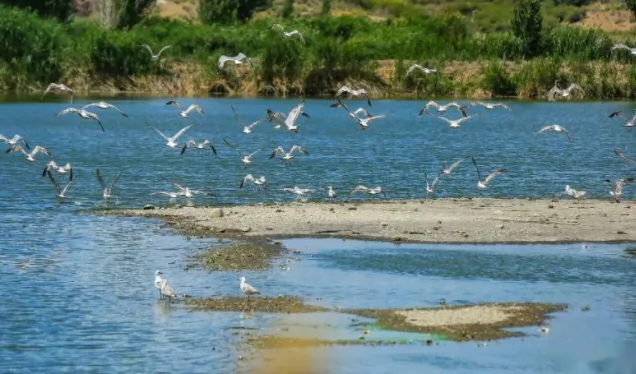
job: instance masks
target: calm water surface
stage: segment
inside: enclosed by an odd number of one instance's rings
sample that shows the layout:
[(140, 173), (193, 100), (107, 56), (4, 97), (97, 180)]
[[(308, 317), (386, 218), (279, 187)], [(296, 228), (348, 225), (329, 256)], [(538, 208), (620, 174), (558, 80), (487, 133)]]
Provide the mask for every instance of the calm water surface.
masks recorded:
[[(1, 104), (0, 134), (22, 134), (31, 144), (48, 147), (59, 163), (72, 162), (76, 176), (66, 204), (57, 203), (52, 184), (40, 175), (47, 160), (41, 153), (32, 164), (17, 154), (1, 155), (0, 224), (0, 272), (3, 282), (0, 310), (0, 372), (250, 372), (258, 360), (237, 348), (237, 327), (266, 331), (273, 326), (321, 326), (313, 331), (331, 337), (357, 337), (361, 331), (351, 326), (349, 316), (291, 316), (194, 313), (180, 305), (167, 306), (157, 302), (157, 292), (152, 283), (155, 269), (161, 269), (179, 292), (197, 296), (238, 295), (238, 276), (243, 275), (268, 295), (302, 295), (315, 305), (347, 307), (402, 307), (436, 305), (442, 297), (452, 304), (491, 301), (549, 301), (570, 303), (571, 311), (556, 315), (549, 335), (497, 342), (480, 349), (475, 343), (371, 348), (363, 347), (324, 349), (326, 371), (335, 373), (416, 372), (495, 372), (633, 373), (636, 309), (634, 261), (619, 257), (624, 246), (594, 245), (584, 251), (578, 244), (558, 246), (474, 246), (394, 245), (382, 243), (290, 240), (287, 245), (302, 251), (300, 262), (291, 263), (292, 271), (281, 271), (278, 265), (268, 272), (212, 273), (182, 270), (191, 255), (216, 243), (212, 240), (186, 240), (163, 229), (160, 222), (77, 213), (104, 206), (94, 169), (99, 166), (107, 181), (123, 170), (112, 207), (136, 207), (167, 202), (149, 193), (171, 189), (171, 181), (215, 194), (195, 199), (195, 204), (222, 204), (294, 199), (276, 189), (295, 185), (319, 189), (314, 198), (325, 199), (325, 187), (332, 184), (342, 195), (358, 184), (385, 186), (391, 198), (424, 197), (422, 176), (465, 154), (474, 155), (484, 172), (501, 167), (508, 169), (482, 195), (497, 197), (528, 196), (551, 197), (569, 183), (594, 197), (608, 197), (608, 190), (602, 179), (629, 176), (633, 169), (611, 153), (615, 147), (632, 156), (632, 134), (606, 115), (613, 110), (630, 110), (629, 103), (509, 103), (513, 112), (485, 112), (456, 130), (431, 117), (417, 118), (420, 103), (409, 101), (374, 101), (371, 113), (388, 115), (363, 133), (342, 109), (328, 108), (329, 101), (308, 100), (305, 108), (312, 118), (302, 121), (298, 135), (271, 129), (271, 123), (258, 124), (253, 134), (243, 135), (228, 106), (233, 105), (248, 123), (262, 117), (267, 108), (288, 112), (297, 102), (293, 100), (183, 99), (182, 106), (196, 101), (207, 113), (184, 119), (162, 99), (111, 101), (131, 116), (127, 119), (115, 112), (98, 111), (107, 130), (104, 134), (95, 123), (72, 116), (55, 118), (54, 114), (69, 105), (63, 102)], [(249, 152), (274, 143), (287, 149), (296, 143), (309, 149), (311, 155), (299, 156), (286, 167), (281, 161), (268, 159), (270, 149), (255, 157), (253, 165), (243, 169), (236, 153), (222, 143), (224, 137)], [(166, 147), (152, 126), (171, 135), (187, 124), (195, 124), (181, 140), (210, 138), (218, 147), (218, 156), (189, 150), (183, 155)], [(438, 196), (476, 196), (474, 167), (468, 162), (438, 186)], [(246, 173), (269, 178), (270, 191), (236, 190)], [(568, 128), (575, 140), (571, 144), (560, 134), (534, 135), (541, 126), (556, 122)], [(591, 312), (579, 312), (582, 305), (591, 305)], [(627, 186), (625, 196), (632, 199), (635, 193)], [(74, 107), (89, 102), (77, 98)], [(536, 335), (536, 326), (527, 330)]]

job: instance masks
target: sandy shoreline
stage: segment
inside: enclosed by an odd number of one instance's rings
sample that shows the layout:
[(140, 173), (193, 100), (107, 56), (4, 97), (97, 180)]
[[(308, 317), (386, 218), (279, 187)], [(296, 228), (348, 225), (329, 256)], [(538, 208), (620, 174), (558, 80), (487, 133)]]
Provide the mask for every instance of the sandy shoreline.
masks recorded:
[(607, 200), (491, 199), (451, 199), (332, 203), (286, 203), (266, 205), (245, 205), (208, 208), (200, 207), (166, 208), (147, 210), (137, 209), (104, 211), (105, 214), (159, 218), (163, 219), (176, 228), (194, 234), (218, 237), (229, 237), (250, 239), (308, 237), (332, 237), (409, 242), (448, 243), (521, 243), (576, 242), (621, 242), (636, 241), (636, 209), (631, 209), (632, 201), (616, 203)]

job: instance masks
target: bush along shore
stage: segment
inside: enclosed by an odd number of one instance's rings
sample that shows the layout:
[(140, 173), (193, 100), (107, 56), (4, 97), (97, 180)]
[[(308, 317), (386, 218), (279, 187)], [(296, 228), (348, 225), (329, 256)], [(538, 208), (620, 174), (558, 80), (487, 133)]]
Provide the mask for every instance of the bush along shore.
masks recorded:
[[(34, 13), (0, 5), (0, 89), (21, 93), (38, 92), (51, 82), (64, 82), (80, 94), (103, 94), (128, 92), (187, 95), (225, 94), (246, 96), (265, 95), (282, 97), (295, 96), (331, 96), (341, 84), (367, 88), (372, 97), (456, 97), (479, 98), (498, 97), (542, 98), (558, 79), (562, 87), (574, 81), (582, 86), (587, 99), (636, 98), (636, 70), (627, 51), (611, 51), (615, 41), (606, 32), (561, 25), (538, 31), (540, 40), (522, 39), (511, 32), (480, 35), (473, 33), (467, 20), (459, 16), (398, 18), (376, 21), (348, 16), (285, 20), (285, 30), (297, 29), (304, 34), (305, 44), (295, 38), (283, 38), (281, 31), (269, 27), (276, 19), (255, 20), (242, 24), (201, 24), (148, 16), (129, 29), (105, 29), (95, 19), (77, 19), (66, 22), (42, 18)], [(241, 52), (251, 57), (254, 65), (228, 63), (222, 72), (216, 67), (220, 55), (234, 56)], [(414, 63), (437, 69), (438, 76), (415, 71), (407, 77), (406, 70)], [(156, 52), (166, 45), (173, 45), (157, 60), (152, 60), (142, 44), (149, 44)]]

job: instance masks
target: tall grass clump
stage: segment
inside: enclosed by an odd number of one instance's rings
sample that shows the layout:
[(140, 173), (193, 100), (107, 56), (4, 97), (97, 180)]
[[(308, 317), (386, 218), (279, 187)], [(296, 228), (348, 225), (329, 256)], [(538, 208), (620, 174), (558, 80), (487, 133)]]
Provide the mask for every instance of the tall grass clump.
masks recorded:
[(517, 87), (517, 92), (520, 97), (527, 98), (538, 98), (544, 96), (547, 92), (554, 84), (555, 80), (564, 77), (560, 76), (561, 62), (558, 58), (536, 58), (525, 63), (513, 77)]
[(506, 69), (505, 65), (500, 60), (493, 60), (488, 63), (483, 72), (481, 83), (481, 88), (489, 92), (494, 96), (515, 96), (517, 88), (516, 83), (512, 78)]

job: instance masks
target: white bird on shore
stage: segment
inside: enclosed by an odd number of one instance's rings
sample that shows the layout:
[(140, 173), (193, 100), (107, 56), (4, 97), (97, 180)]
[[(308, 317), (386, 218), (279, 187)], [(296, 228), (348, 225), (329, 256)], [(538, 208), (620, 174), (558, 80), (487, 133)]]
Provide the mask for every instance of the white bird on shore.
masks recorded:
[(247, 174), (242, 180), (239, 187), (240, 189), (244, 187), (245, 183), (250, 182), (260, 187), (264, 186), (266, 184), (266, 180), (265, 176), (262, 176), (258, 178), (256, 178), (251, 174)]
[(408, 76), (415, 70), (419, 70), (426, 74), (430, 74), (433, 73), (437, 74), (437, 69), (432, 69), (424, 67), (418, 64), (414, 64), (408, 68), (406, 72), (406, 76)]
[(168, 298), (168, 302), (171, 302), (172, 297), (177, 297), (177, 295), (173, 288), (169, 286), (166, 279), (163, 279), (160, 291), (162, 295)]
[(560, 89), (558, 86), (558, 80), (556, 80), (553, 88), (549, 92), (548, 90), (547, 96), (549, 101), (554, 101), (556, 96), (563, 98), (570, 98), (573, 90), (579, 90), (583, 96), (585, 94), (584, 90), (577, 84), (573, 83), (565, 89)]
[(205, 113), (203, 109), (199, 106), (196, 104), (191, 104), (186, 110), (182, 111), (179, 113), (181, 117), (186, 118), (188, 117), (190, 112), (195, 111), (196, 111), (200, 114), (204, 114)]
[(260, 293), (257, 289), (246, 282), (246, 278), (245, 277), (241, 277), (239, 278), (240, 282), (240, 288), (243, 293), (249, 297), (249, 296), (254, 295), (260, 295)]
[(141, 47), (147, 49), (149, 52), (151, 56), (151, 60), (154, 61), (160, 60), (159, 59), (160, 57), (163, 52), (168, 49), (172, 47), (171, 45), (168, 45), (164, 47), (155, 55), (153, 51), (150, 46), (146, 44), (142, 44)]
[(613, 150), (613, 151), (616, 155), (618, 157), (624, 160), (633, 164), (636, 164), (636, 161), (628, 157), (618, 150), (616, 149)]
[(352, 89), (345, 85), (338, 89), (336, 93), (336, 98), (339, 98), (345, 93), (351, 96), (356, 97), (361, 96), (366, 98), (367, 100), (368, 105), (371, 106), (371, 102), (367, 92), (365, 89)]
[(62, 83), (50, 83), (47, 88), (44, 92), (42, 96), (42, 99), (48, 93), (53, 90), (58, 90), (62, 92), (67, 92), (71, 94), (71, 104), (73, 101), (73, 97), (74, 93), (72, 89)]
[(47, 174), (49, 179), (53, 184), (56, 190), (58, 199), (62, 200), (66, 198), (65, 194), (68, 189), (73, 182), (72, 178), (67, 185), (63, 188), (62, 188), (54, 178), (51, 172), (47, 170), (46, 174)]
[(465, 107), (460, 105), (456, 102), (452, 102), (444, 105), (439, 104), (434, 101), (430, 101), (423, 106), (418, 114), (419, 117), (424, 113), (431, 114), (427, 111), (431, 108), (436, 108), (438, 114), (444, 113), (450, 108), (454, 108), (464, 117), (468, 116), (465, 110)]
[(103, 197), (103, 198), (108, 200), (112, 197), (112, 193), (114, 186), (117, 182), (121, 176), (123, 172), (121, 170), (118, 174), (112, 181), (110, 185), (106, 185), (106, 184), (103, 179), (101, 172), (99, 168), (97, 168), (96, 171), (96, 175), (99, 183), (102, 189)]
[(302, 152), (303, 154), (308, 155), (309, 153), (306, 148), (297, 145), (293, 145), (289, 152), (286, 152), (282, 147), (278, 146), (271, 155), (270, 158), (271, 159), (275, 158), (278, 154), (282, 154), (283, 155), (281, 159), (284, 161), (288, 161), (294, 158), (294, 153), (298, 151), (298, 152)]
[(562, 133), (567, 136), (568, 139), (571, 143), (572, 139), (572, 138), (568, 131), (560, 125), (555, 124), (553, 125), (545, 126), (538, 131), (537, 134), (539, 134), (547, 132), (557, 132)]
[(425, 179), (426, 183), (426, 190), (427, 194), (431, 194), (435, 192), (435, 187), (440, 178), (441, 174), (438, 174), (432, 182), (429, 181), (428, 177), (426, 172), (424, 172)]
[(238, 149), (235, 145), (231, 144), (228, 140), (224, 138), (224, 142), (231, 148), (235, 150), (241, 157), (241, 160), (244, 165), (248, 165), (252, 163), (252, 157), (258, 153), (264, 150), (266, 148), (262, 148), (249, 154), (246, 154), (239, 150)]
[(481, 189), (485, 189), (491, 180), (496, 177), (496, 176), (505, 172), (506, 172), (506, 170), (502, 168), (494, 171), (489, 174), (486, 179), (482, 181), (481, 174), (478, 166), (474, 158), (471, 157), (477, 172), (478, 180), (477, 187)]
[(283, 188), (282, 191), (292, 193), (298, 196), (299, 197), (303, 196), (307, 194), (315, 192), (315, 190), (313, 189), (305, 189), (295, 186), (292, 188)]
[(451, 120), (445, 117), (441, 116), (440, 116), (436, 118), (438, 118), (448, 123), (450, 128), (460, 128), (461, 123), (462, 123), (474, 117), (475, 116), (470, 116), (462, 117), (458, 119), (454, 120)]
[(302, 110), (304, 106), (304, 100), (298, 104), (290, 111), (288, 115), (280, 112), (274, 112), (270, 109), (267, 109), (268, 121), (275, 121), (279, 124), (274, 128), (279, 128), (284, 125), (288, 131), (298, 132), (299, 128), (295, 123), (300, 115), (302, 115), (310, 119), (311, 119), (307, 113)]
[(173, 187), (174, 186), (179, 190), (177, 193), (178, 196), (183, 196), (187, 199), (192, 199), (196, 195), (204, 194), (209, 195), (208, 193), (202, 191), (190, 189), (189, 187), (180, 185), (181, 184), (173, 183)]
[(157, 270), (155, 273), (155, 277), (154, 284), (157, 289), (158, 289), (159, 293), (159, 298), (162, 299), (163, 297), (163, 293), (162, 295), (161, 288), (163, 283), (163, 279), (161, 276), (163, 273), (161, 271)]
[(0, 135), (0, 141), (3, 141), (4, 143), (12, 146), (19, 145), (20, 141), (27, 149), (31, 150), (27, 142), (18, 134), (16, 134), (10, 139), (1, 134)]
[(350, 196), (351, 195), (358, 192), (364, 192), (373, 195), (382, 194), (386, 199), (386, 194), (383, 188), (379, 186), (377, 186), (373, 188), (369, 188), (363, 185), (358, 185), (350, 192)]
[(288, 38), (295, 36), (304, 44), (305, 44), (305, 40), (302, 34), (299, 30), (295, 29), (295, 30), (289, 32), (285, 32), (283, 26), (277, 23), (273, 23), (269, 28), (271, 29), (275, 28), (281, 31), (282, 31), (282, 33), (283, 37)]
[(31, 162), (35, 161), (35, 156), (39, 153), (43, 153), (49, 156), (53, 155), (45, 148), (38, 145), (29, 153), (28, 153), (19, 145), (14, 145), (4, 152), (8, 154), (14, 152), (22, 152), (24, 155), (27, 161), (31, 161)]
[(72, 166), (71, 164), (67, 162), (64, 166), (60, 166), (53, 160), (51, 160), (45, 167), (43, 170), (42, 174), (43, 178), (46, 174), (48, 172), (52, 169), (61, 174), (64, 174), (69, 173), (69, 180), (73, 181), (73, 171)]
[(612, 191), (610, 191), (610, 195), (614, 198), (617, 203), (620, 202), (620, 198), (622, 195), (622, 190), (624, 185), (628, 183), (630, 183), (634, 181), (634, 180), (633, 176), (629, 178), (624, 178), (614, 181), (608, 179), (604, 180), (611, 185)]
[(466, 156), (462, 158), (453, 163), (449, 168), (446, 168), (443, 164), (442, 166), (443, 168), (440, 173), (442, 175), (447, 175), (451, 174), (451, 172), (467, 159), (472, 158), (472, 156)]
[(218, 69), (222, 71), (226, 62), (231, 61), (236, 65), (242, 64), (244, 59), (253, 67), (252, 60), (245, 55), (246, 54), (240, 53), (238, 55), (234, 56), (230, 56), (222, 55), (219, 57), (218, 64)]
[(245, 124), (245, 123), (237, 112), (233, 106), (231, 106), (231, 108), (240, 126), (244, 127), (242, 131), (244, 134), (248, 134), (252, 133), (252, 130), (255, 126), (263, 121), (264, 120), (260, 119), (248, 125)]
[(87, 111), (83, 109), (72, 108), (68, 108), (56, 114), (56, 117), (63, 115), (69, 114), (70, 113), (74, 113), (76, 114), (83, 119), (89, 119), (97, 121), (100, 126), (105, 133), (105, 130), (97, 114), (90, 112)]
[(623, 49), (629, 51), (629, 52), (632, 56), (636, 56), (636, 48), (632, 48), (624, 44), (619, 43), (612, 45), (611, 51), (613, 51)]
[(337, 193), (333, 190), (332, 186), (328, 186), (328, 197), (332, 199), (336, 199), (337, 197)]
[(200, 143), (195, 143), (197, 142), (191, 139), (186, 143), (183, 146), (180, 154), (182, 155), (185, 153), (186, 149), (193, 147), (198, 150), (203, 150), (209, 148), (211, 149), (214, 155), (217, 155), (217, 151), (213, 144), (208, 140), (207, 139)]
[(101, 109), (107, 110), (108, 109), (113, 109), (120, 113), (121, 114), (126, 117), (128, 117), (129, 116), (114, 105), (106, 102), (104, 101), (98, 101), (100, 102), (91, 103), (81, 108), (84, 110), (90, 107), (97, 107)]
[(192, 124), (183, 128), (173, 136), (172, 137), (168, 137), (162, 133), (162, 132), (155, 128), (154, 129), (167, 141), (164, 144), (170, 148), (174, 149), (178, 147), (178, 140), (187, 130), (193, 126), (193, 124)]
[(485, 103), (480, 101), (476, 101), (476, 102), (471, 103), (471, 106), (478, 105), (483, 107), (489, 110), (492, 110), (496, 108), (502, 108), (511, 111), (511, 109), (506, 105), (502, 103)]
[(578, 199), (583, 197), (586, 195), (586, 191), (578, 190), (576, 190), (572, 188), (568, 185), (566, 185), (565, 188), (564, 193), (570, 196), (575, 199)]

